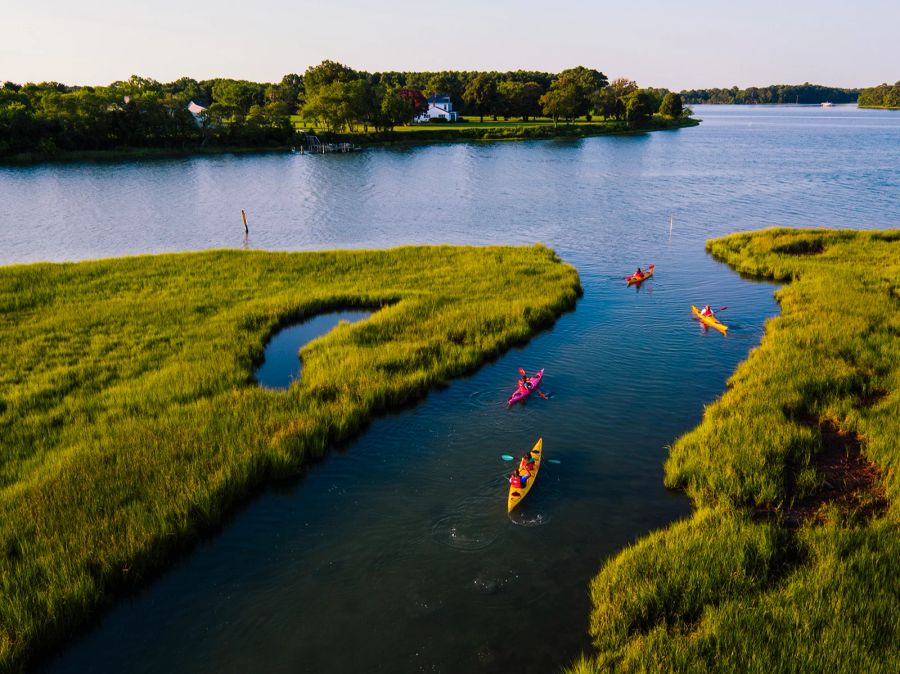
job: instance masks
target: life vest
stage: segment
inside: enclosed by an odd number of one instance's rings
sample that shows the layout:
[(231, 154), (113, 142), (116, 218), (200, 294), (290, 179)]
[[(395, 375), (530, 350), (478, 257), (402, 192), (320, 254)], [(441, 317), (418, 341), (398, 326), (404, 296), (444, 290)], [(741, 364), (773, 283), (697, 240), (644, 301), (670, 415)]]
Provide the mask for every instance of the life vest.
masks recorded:
[(509, 482), (515, 488), (521, 488), (522, 484), (520, 476), (516, 473), (512, 475), (511, 474)]

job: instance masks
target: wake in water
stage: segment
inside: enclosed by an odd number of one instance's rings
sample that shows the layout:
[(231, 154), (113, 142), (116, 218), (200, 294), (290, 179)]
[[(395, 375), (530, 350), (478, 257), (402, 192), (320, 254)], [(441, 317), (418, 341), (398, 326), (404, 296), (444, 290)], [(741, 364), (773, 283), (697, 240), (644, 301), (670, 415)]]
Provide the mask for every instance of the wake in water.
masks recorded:
[(551, 521), (551, 517), (547, 514), (539, 512), (533, 512), (523, 511), (521, 506), (509, 514), (509, 521), (517, 526), (532, 527), (541, 526), (547, 524)]
[(466, 498), (454, 508), (454, 512), (437, 520), (432, 527), (432, 538), (437, 542), (455, 549), (465, 551), (473, 551), (485, 549), (496, 541), (501, 530), (502, 519), (497, 516), (499, 508), (506, 505), (497, 497), (496, 492), (490, 496), (477, 496)]

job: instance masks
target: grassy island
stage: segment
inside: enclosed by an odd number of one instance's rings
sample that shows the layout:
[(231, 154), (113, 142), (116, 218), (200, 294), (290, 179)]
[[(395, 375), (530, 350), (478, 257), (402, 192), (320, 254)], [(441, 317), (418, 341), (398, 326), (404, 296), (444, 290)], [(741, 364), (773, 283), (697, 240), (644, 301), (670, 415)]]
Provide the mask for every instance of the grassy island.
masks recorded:
[(767, 322), (765, 338), (729, 380), (725, 394), (707, 409), (700, 425), (674, 443), (664, 471), (667, 486), (686, 490), (698, 508), (692, 517), (642, 539), (606, 563), (591, 584), (590, 632), (596, 650), (571, 667), (570, 672), (632, 671), (795, 672), (895, 672), (900, 670), (900, 387), (900, 230), (873, 232), (774, 229), (710, 240), (706, 250), (742, 273), (786, 283), (776, 294), (783, 314)]
[[(220, 524), (225, 513), (266, 481), (297, 474), (307, 460), (321, 456), (330, 445), (358, 433), (373, 415), (422, 397), (431, 388), (472, 370), (551, 323), (574, 305), (581, 290), (577, 272), (546, 247), (405, 247), (392, 250), (290, 253), (228, 251), (150, 256), (65, 264), (39, 264), (0, 267), (0, 431), (3, 439), (0, 460), (0, 671), (20, 669), (70, 633), (116, 594), (142, 583), (181, 550)], [(268, 338), (283, 325), (333, 308), (376, 308), (369, 320), (341, 326), (303, 348), (303, 377), (286, 392), (262, 389), (252, 378)]]
[[(390, 144), (395, 143), (408, 144), (513, 140), (569, 139), (618, 134), (641, 133), (690, 127), (699, 125), (701, 120), (690, 117), (672, 118), (654, 114), (647, 122), (636, 128), (624, 120), (614, 119), (591, 119), (581, 118), (570, 124), (563, 123), (555, 124), (550, 118), (539, 118), (526, 121), (496, 121), (432, 124), (418, 124), (396, 127), (390, 132), (374, 134), (329, 134), (322, 129), (315, 132), (324, 134), (322, 139), (363, 144)], [(296, 124), (303, 127), (303, 122), (296, 120)]]

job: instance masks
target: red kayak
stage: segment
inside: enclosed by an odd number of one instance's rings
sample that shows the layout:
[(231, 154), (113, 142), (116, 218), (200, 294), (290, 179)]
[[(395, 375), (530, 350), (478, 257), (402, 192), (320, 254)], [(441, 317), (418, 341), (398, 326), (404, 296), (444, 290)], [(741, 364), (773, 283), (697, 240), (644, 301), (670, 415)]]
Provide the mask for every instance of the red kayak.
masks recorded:
[(507, 405), (511, 406), (517, 402), (524, 399), (534, 391), (540, 384), (544, 371), (543, 367), (533, 377), (528, 377), (524, 383), (520, 380), (516, 389), (509, 399)]

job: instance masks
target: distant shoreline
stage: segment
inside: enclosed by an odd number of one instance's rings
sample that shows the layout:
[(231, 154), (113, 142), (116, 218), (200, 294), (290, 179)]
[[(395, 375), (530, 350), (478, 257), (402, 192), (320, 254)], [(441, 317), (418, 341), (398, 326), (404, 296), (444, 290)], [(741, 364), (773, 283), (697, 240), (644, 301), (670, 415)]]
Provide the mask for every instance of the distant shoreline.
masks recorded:
[[(322, 134), (324, 140), (357, 142), (364, 147), (426, 145), (440, 143), (508, 141), (513, 140), (567, 140), (606, 135), (625, 135), (693, 127), (699, 125), (701, 120), (690, 118), (668, 120), (658, 119), (646, 126), (631, 128), (623, 121), (593, 122), (565, 125), (518, 123), (514, 125), (500, 124), (495, 126), (433, 125), (406, 131), (395, 131), (388, 137), (358, 134)], [(0, 159), (0, 166), (19, 166), (49, 163), (72, 163), (76, 162), (168, 159), (189, 158), (199, 156), (218, 156), (228, 154), (257, 154), (290, 152), (298, 146), (279, 145), (266, 147), (237, 147), (227, 146), (180, 148), (126, 148), (115, 150), (94, 150), (60, 151), (51, 155), (35, 153), (23, 153)]]

